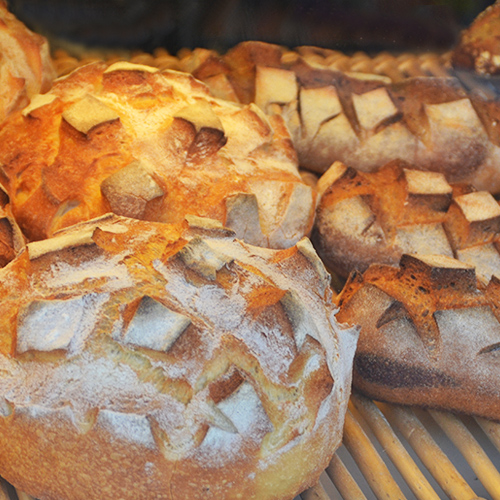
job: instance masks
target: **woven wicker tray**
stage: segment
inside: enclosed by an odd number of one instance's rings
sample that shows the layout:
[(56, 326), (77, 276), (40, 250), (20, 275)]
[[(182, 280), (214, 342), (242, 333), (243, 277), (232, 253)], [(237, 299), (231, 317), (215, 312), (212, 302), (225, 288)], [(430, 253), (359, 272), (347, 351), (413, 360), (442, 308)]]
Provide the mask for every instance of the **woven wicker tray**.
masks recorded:
[[(413, 499), (424, 500), (444, 499), (463, 500), (500, 500), (500, 424), (477, 418), (456, 416), (448, 413), (378, 403), (354, 393), (351, 398), (345, 424), (343, 443), (322, 476), (319, 484), (298, 496), (295, 500), (362, 500), (366, 499), (391, 500)], [(30, 496), (4, 483), (0, 487), (0, 500), (17, 500), (34, 500)]]
[[(424, 76), (438, 77), (449, 76), (452, 72), (450, 68), (450, 53), (436, 54), (432, 53), (412, 54), (407, 53), (396, 55), (384, 52), (371, 56), (363, 52), (358, 52), (349, 56), (339, 51), (304, 46), (299, 48), (294, 52), (289, 52), (285, 57), (289, 58), (299, 54), (313, 67), (342, 71), (349, 73), (368, 73), (387, 77), (394, 81), (399, 81), (409, 77)], [(149, 65), (162, 70), (166, 69), (183, 70), (181, 59), (189, 55), (189, 50), (182, 50), (177, 56), (170, 54), (167, 50), (160, 48), (151, 53), (122, 51), (121, 52), (101, 50), (90, 51), (86, 48), (70, 47), (69, 50), (61, 48), (55, 50), (53, 56), (54, 63), (58, 75), (62, 76), (85, 64), (96, 61), (102, 61), (113, 62), (117, 60), (127, 60), (134, 63)]]

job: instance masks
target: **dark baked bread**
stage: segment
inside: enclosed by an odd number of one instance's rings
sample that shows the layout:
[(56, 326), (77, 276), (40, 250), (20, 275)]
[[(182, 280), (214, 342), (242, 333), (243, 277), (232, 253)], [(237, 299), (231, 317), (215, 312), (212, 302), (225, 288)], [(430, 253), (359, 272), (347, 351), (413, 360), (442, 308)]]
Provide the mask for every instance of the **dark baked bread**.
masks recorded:
[(149, 66), (120, 62), (113, 64), (95, 63), (83, 67), (56, 83), (48, 93), (35, 97), (27, 108), (10, 118), (0, 132), (0, 158), (13, 212), (29, 240), (43, 239), (60, 229), (111, 211), (128, 217), (165, 222), (180, 222), (188, 214), (213, 218), (236, 231), (238, 237), (257, 245), (281, 248), (291, 246), (311, 231), (314, 216), (315, 191), (303, 182), (298, 172), (296, 155), (282, 118), (278, 116), (268, 117), (254, 104), (240, 105), (213, 98), (205, 85), (189, 75), (173, 71), (162, 72)]
[(371, 398), (407, 405), (415, 405), (476, 415), (500, 421), (500, 280), (494, 275), (486, 287), (478, 283), (473, 266), (444, 256), (417, 256), (403, 255), (399, 266), (373, 265), (364, 274), (354, 273), (337, 299), (340, 310), (337, 316), (340, 321), (361, 325), (361, 332), (354, 363), (353, 386)]
[(464, 184), (449, 184), (441, 173), (414, 170), (411, 166), (400, 161), (393, 161), (374, 173), (359, 172), (337, 161), (319, 180), (317, 186), (320, 197), (313, 236), (313, 242), (326, 265), (338, 275), (345, 277), (353, 270), (365, 271), (371, 263), (397, 265), (403, 253), (438, 254), (459, 259), (475, 266), (479, 279), (487, 283), (493, 274), (500, 276), (500, 205), (489, 192), (475, 190), (472, 186)]
[(174, 225), (146, 222), (110, 215), (66, 229), (49, 239), (28, 244), (26, 251), (0, 271), (0, 474), (21, 490), (43, 500), (104, 498), (110, 496), (122, 499), (289, 499), (317, 481), (341, 440), (344, 415), (350, 391), (352, 364), (358, 330), (343, 328), (336, 321), (328, 275), (307, 238), (287, 250), (271, 250), (246, 245), (216, 221), (191, 216), (189, 224)]

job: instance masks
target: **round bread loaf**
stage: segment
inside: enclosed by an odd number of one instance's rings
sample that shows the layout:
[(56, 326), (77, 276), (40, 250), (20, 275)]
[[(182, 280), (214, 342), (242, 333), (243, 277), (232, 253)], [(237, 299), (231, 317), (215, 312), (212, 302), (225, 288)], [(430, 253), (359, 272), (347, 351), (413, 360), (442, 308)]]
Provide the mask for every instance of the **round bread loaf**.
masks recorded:
[(8, 10), (5, 2), (0, 0), (0, 86), (2, 90), (0, 94), (0, 123), (12, 112), (23, 107), (28, 104), (30, 98), (36, 94), (47, 91), (56, 75), (50, 56), (48, 44), (45, 38), (31, 31)]
[(449, 184), (442, 173), (415, 170), (412, 166), (401, 161), (393, 161), (374, 173), (364, 173), (337, 162), (320, 178), (317, 185), (319, 197), (316, 220), (312, 238), (320, 256), (331, 271), (345, 278), (354, 270), (364, 272), (372, 263), (397, 265), (403, 254), (439, 254), (455, 258), (475, 266), (479, 278), (486, 284), (494, 273), (500, 276), (500, 205), (489, 192), (475, 190), (472, 186), (465, 184)]
[(212, 218), (235, 230), (239, 237), (253, 244), (276, 248), (289, 247), (309, 233), (312, 227), (315, 204), (314, 189), (303, 182), (298, 171), (297, 160), (288, 132), (281, 117), (267, 117), (254, 105), (240, 105), (213, 98), (205, 85), (186, 74), (123, 62), (110, 65), (98, 63), (85, 66), (56, 82), (50, 92), (36, 96), (22, 112), (11, 117), (0, 132), (0, 162), (3, 166), (4, 182), (10, 197), (13, 213), (29, 240), (43, 239), (59, 229), (111, 212), (128, 217), (172, 223), (181, 222), (187, 214)]
[(478, 282), (473, 266), (442, 255), (403, 255), (399, 266), (373, 265), (363, 274), (354, 273), (337, 299), (340, 308), (337, 318), (341, 321), (360, 325), (361, 331), (354, 363), (353, 386), (371, 398), (401, 404), (428, 407), (500, 420), (500, 280), (494, 275), (486, 286)]
[(29, 243), (26, 250), (0, 271), (0, 474), (21, 490), (43, 500), (94, 500), (106, 498), (204, 499), (290, 499), (317, 480), (341, 441), (344, 416), (350, 391), (352, 364), (358, 329), (345, 329), (336, 322), (329, 277), (306, 237), (287, 250), (263, 249), (235, 239), (234, 233), (212, 220), (195, 217), (177, 225), (140, 221), (110, 214), (67, 229), (48, 240)]

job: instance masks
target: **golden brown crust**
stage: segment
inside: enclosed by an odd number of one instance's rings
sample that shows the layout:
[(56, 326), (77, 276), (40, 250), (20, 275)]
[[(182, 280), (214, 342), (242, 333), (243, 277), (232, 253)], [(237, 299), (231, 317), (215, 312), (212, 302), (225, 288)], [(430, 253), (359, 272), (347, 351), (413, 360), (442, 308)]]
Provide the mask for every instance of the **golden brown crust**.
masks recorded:
[(500, 43), (499, 39), (500, 29), (500, 3), (497, 2), (480, 13), (470, 26), (461, 33), (460, 41), (453, 51), (451, 58), (451, 63), (455, 68), (471, 70), (481, 75), (495, 75), (500, 73)]
[(9, 203), (9, 198), (2, 188), (0, 186), (0, 267), (4, 267), (8, 263), (22, 250), (25, 244), (25, 239), (11, 211)]
[(495, 100), (476, 92), (468, 93), (458, 80), (443, 72), (430, 73), (413, 71), (408, 77), (391, 77), (346, 70), (328, 64), (328, 59), (336, 56), (320, 49), (305, 47), (293, 53), (281, 47), (260, 42), (244, 42), (222, 56), (211, 54), (197, 60), (194, 52), (181, 59), (181, 66), (202, 76), (220, 71), (233, 87), (234, 92), (242, 102), (255, 101), (265, 112), (280, 114), (286, 122), (298, 153), (300, 166), (322, 173), (336, 160), (363, 171), (374, 171), (393, 159), (402, 159), (423, 169), (444, 173), (450, 182), (471, 182), (478, 188), (498, 192), (500, 188), (496, 164), (500, 145), (494, 125), (500, 117), (500, 107)]
[(0, 4), (0, 53), (1, 57), (0, 64), (0, 83), (2, 90), (0, 97), (0, 123), (12, 113), (26, 105), (31, 97), (38, 93), (47, 91), (56, 75), (49, 53), (48, 43), (44, 37), (32, 32), (12, 14), (8, 10), (3, 0)]
[(303, 182), (298, 172), (296, 156), (287, 130), (280, 116), (267, 117), (254, 104), (238, 105), (212, 98), (205, 85), (186, 74), (123, 62), (111, 64), (95, 63), (83, 67), (56, 83), (50, 92), (34, 99), (26, 109), (12, 117), (1, 130), (0, 160), (4, 167), (13, 211), (28, 239), (41, 239), (64, 227), (112, 211), (125, 216), (165, 222), (181, 222), (187, 213), (217, 219), (254, 244), (282, 248), (294, 244), (312, 229), (315, 200), (314, 190)]
[(328, 276), (307, 238), (288, 250), (271, 250), (246, 245), (215, 221), (192, 217), (189, 224), (172, 225), (134, 220), (111, 215), (66, 229), (51, 239), (28, 244), (27, 250), (2, 271), (0, 286), (0, 441), (0, 474), (21, 490), (44, 500), (98, 498), (112, 494), (121, 498), (204, 499), (290, 499), (316, 481), (339, 443), (350, 386), (351, 365), (358, 333), (336, 324)]
[(500, 275), (500, 206), (490, 193), (476, 190), (468, 184), (449, 184), (442, 174), (417, 170), (402, 161), (394, 161), (381, 168), (378, 172), (364, 173), (337, 162), (318, 180), (319, 199), (313, 235), (313, 240), (325, 264), (334, 272), (345, 278), (354, 270), (365, 271), (371, 263), (397, 265), (403, 253), (438, 254), (456, 258), (475, 266), (479, 279), (487, 283), (493, 274)]
[(395, 57), (384, 53), (372, 59), (359, 54), (347, 59), (350, 64), (338, 64), (339, 53), (315, 47), (300, 47), (292, 52), (280, 46), (261, 42), (243, 42), (223, 55), (206, 49), (184, 50), (179, 56), (178, 67), (204, 81), (214, 95), (221, 98), (246, 103), (254, 102), (266, 112), (282, 116), (289, 130), (302, 167), (322, 174), (335, 160), (364, 171), (374, 171), (393, 159), (402, 159), (422, 169), (444, 173), (450, 182), (470, 182), (478, 189), (500, 192), (498, 169), (500, 153), (500, 142), (497, 123), (500, 118), (500, 106), (494, 96), (476, 89), (468, 91), (447, 67), (447, 56), (439, 57), (434, 54), (425, 54), (417, 58), (407, 55)]
[(363, 274), (353, 275), (337, 300), (340, 307), (338, 320), (361, 325), (361, 333), (354, 364), (353, 386), (373, 398), (401, 404), (429, 407), (500, 420), (500, 404), (498, 358), (500, 345), (499, 280), (494, 276), (486, 287), (477, 282), (474, 268), (457, 260), (441, 256), (415, 256), (403, 255), (399, 267), (373, 265)]

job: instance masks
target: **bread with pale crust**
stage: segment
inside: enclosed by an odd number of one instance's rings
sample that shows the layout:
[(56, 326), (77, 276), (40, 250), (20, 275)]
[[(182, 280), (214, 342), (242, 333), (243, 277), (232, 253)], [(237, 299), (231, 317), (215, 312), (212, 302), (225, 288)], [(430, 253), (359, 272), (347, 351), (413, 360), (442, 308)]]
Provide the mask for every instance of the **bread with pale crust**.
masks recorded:
[(374, 399), (400, 404), (434, 408), (500, 420), (500, 279), (494, 275), (486, 286), (478, 280), (473, 266), (442, 255), (419, 256), (415, 255), (403, 255), (399, 266), (373, 265), (363, 274), (354, 272), (336, 301), (340, 308), (337, 316), (340, 321), (361, 325), (360, 336), (354, 362), (353, 387)]
[(48, 91), (56, 74), (50, 56), (48, 42), (44, 37), (31, 31), (9, 11), (5, 2), (0, 0), (0, 86), (2, 90), (0, 94), (0, 123), (13, 112), (27, 105), (31, 97), (41, 92)]
[(327, 64), (319, 64), (311, 56), (311, 49), (293, 53), (282, 47), (261, 42), (243, 42), (223, 55), (201, 51), (187, 56), (182, 66), (210, 85), (214, 85), (214, 92), (228, 97), (234, 93), (241, 102), (254, 102), (266, 112), (282, 115), (289, 129), (302, 167), (319, 172), (325, 172), (334, 161), (340, 161), (359, 170), (372, 171), (395, 159), (407, 161), (420, 169), (441, 172), (451, 182), (470, 182), (479, 190), (500, 191), (500, 178), (497, 165), (500, 152), (500, 138), (496, 125), (500, 117), (500, 106), (495, 98), (478, 92), (469, 92), (458, 79), (445, 73), (429, 76), (420, 75), (393, 81), (390, 77), (359, 72), (341, 71)]
[(127, 217), (173, 223), (182, 221), (187, 214), (212, 218), (235, 230), (238, 236), (253, 244), (278, 248), (291, 246), (311, 231), (314, 216), (315, 190), (301, 180), (294, 150), (283, 119), (278, 116), (267, 117), (255, 104), (240, 105), (213, 98), (204, 84), (187, 74), (124, 62), (109, 64), (100, 63), (90, 64), (57, 81), (48, 93), (34, 97), (29, 106), (9, 119), (0, 132), (0, 162), (13, 213), (29, 240), (38, 240), (50, 236), (60, 229), (111, 211)]
[(50, 239), (29, 243), (26, 250), (0, 272), (0, 474), (21, 490), (43, 500), (103, 498), (110, 495), (122, 499), (152, 498), (289, 500), (318, 479), (341, 440), (344, 415), (350, 391), (352, 363), (358, 332), (337, 324), (328, 275), (307, 237), (285, 251), (249, 246), (216, 221), (195, 217), (176, 225), (142, 221), (109, 215), (64, 230)]
[(394, 160), (376, 172), (364, 173), (337, 162), (319, 179), (317, 187), (320, 198), (318, 203), (316, 220), (312, 238), (318, 252), (329, 269), (345, 278), (354, 270), (364, 272), (371, 263), (397, 265), (403, 253), (439, 254), (455, 258), (475, 266), (478, 278), (487, 283), (493, 274), (500, 276), (500, 205), (488, 191), (476, 191), (471, 185), (448, 183), (441, 173), (416, 170), (404, 162)]

